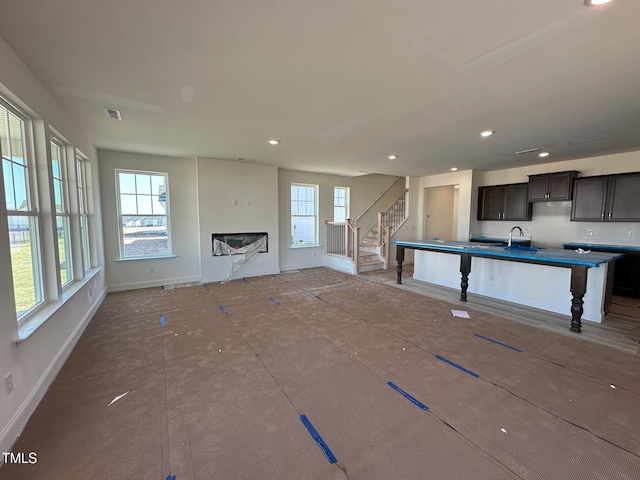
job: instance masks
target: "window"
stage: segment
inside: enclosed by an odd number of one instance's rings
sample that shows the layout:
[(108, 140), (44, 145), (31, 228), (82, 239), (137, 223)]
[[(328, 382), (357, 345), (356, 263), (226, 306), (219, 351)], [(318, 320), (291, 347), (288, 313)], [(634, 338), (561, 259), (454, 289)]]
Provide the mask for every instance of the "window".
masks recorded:
[(343, 223), (349, 218), (349, 188), (343, 187), (334, 187), (334, 222)]
[(16, 310), (18, 321), (43, 301), (43, 286), (40, 247), (39, 219), (34, 188), (34, 167), (29, 147), (31, 123), (28, 118), (12, 107), (0, 100), (0, 151), (2, 155), (2, 169), (10, 242), (10, 250)]
[(56, 139), (50, 141), (52, 172), (52, 177), (55, 207), (56, 233), (56, 244), (59, 260), (58, 276), (63, 287), (69, 284), (73, 279), (73, 271), (70, 238), (70, 213), (69, 208), (67, 175), (65, 151), (63, 144)]
[(90, 252), (89, 227), (89, 214), (88, 175), (89, 161), (78, 155), (75, 162), (76, 168), (77, 187), (78, 193), (78, 210), (80, 221), (81, 243), (83, 266), (85, 272), (91, 267)]
[(137, 258), (167, 256), (171, 255), (169, 228), (169, 202), (168, 177), (167, 173), (126, 171), (116, 170), (117, 179), (118, 217), (120, 232), (120, 258)]
[(291, 241), (293, 246), (312, 245), (318, 245), (318, 208), (317, 201), (318, 185), (313, 185), (291, 184)]

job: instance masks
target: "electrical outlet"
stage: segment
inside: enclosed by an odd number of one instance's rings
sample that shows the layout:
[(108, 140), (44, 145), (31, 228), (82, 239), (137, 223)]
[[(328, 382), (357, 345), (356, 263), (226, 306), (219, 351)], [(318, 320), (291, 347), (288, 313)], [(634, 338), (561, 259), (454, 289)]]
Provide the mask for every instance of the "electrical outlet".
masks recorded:
[(631, 230), (629, 231), (628, 232), (628, 237), (632, 238), (635, 237), (635, 231)]
[(587, 229), (587, 234), (588, 236), (592, 236), (593, 234), (593, 230), (589, 229), (588, 231)]
[(153, 266), (149, 268), (149, 273), (153, 274), (154, 272), (155, 274), (155, 266), (154, 268)]
[(494, 280), (495, 282), (495, 274), (491, 273), (489, 275), (489, 281), (493, 282)]
[(5, 378), (5, 383), (7, 394), (9, 394), (13, 391), (14, 387), (12, 375), (12, 373), (9, 373)]

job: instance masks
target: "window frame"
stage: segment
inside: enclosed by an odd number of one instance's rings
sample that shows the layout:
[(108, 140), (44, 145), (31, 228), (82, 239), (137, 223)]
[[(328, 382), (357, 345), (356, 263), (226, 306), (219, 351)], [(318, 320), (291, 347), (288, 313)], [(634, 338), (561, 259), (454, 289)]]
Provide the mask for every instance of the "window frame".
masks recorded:
[[(38, 198), (37, 168), (34, 144), (34, 126), (33, 119), (2, 97), (0, 97), (0, 107), (7, 112), (7, 121), (9, 113), (20, 121), (21, 127), (23, 161), (24, 165), (20, 165), (13, 160), (12, 152), (3, 152), (0, 143), (0, 152), (3, 163), (1, 176), (5, 192), (4, 196), (7, 225), (11, 244), (11, 229), (9, 225), (9, 217), (26, 217), (29, 221), (31, 264), (34, 303), (24, 310), (19, 310), (18, 300), (15, 296), (20, 289), (16, 286), (16, 279), (13, 278), (16, 321), (19, 325), (30, 317), (46, 303), (45, 274), (43, 262), (42, 217), (39, 207)], [(15, 208), (11, 210), (6, 203), (6, 180), (4, 176), (4, 164), (5, 158), (12, 166), (17, 165), (24, 168), (26, 209)], [(13, 188), (15, 198), (15, 178), (12, 174)], [(12, 270), (12, 278), (14, 275), (13, 258), (11, 258)]]
[[(319, 246), (319, 187), (318, 185), (293, 182), (290, 187), (290, 219), (291, 247), (298, 248), (302, 247)], [(294, 200), (293, 195), (293, 191), (294, 187), (311, 188), (313, 191), (313, 214), (307, 214), (303, 215), (297, 214), (294, 215), (294, 209), (293, 207), (294, 201), (308, 205), (310, 202), (307, 200), (299, 200), (301, 199)], [(308, 218), (313, 217), (313, 243), (304, 243), (303, 240), (296, 241), (294, 233), (295, 228), (294, 223), (294, 217)]]
[(89, 163), (88, 159), (78, 152), (76, 152), (74, 164), (76, 175), (76, 186), (78, 198), (78, 210), (82, 257), (81, 255), (82, 269), (86, 273), (91, 267), (91, 237), (89, 225), (89, 197), (88, 192), (89, 186), (87, 167)]
[[(125, 169), (115, 169), (116, 197), (116, 212), (118, 228), (119, 246), (119, 261), (142, 260), (147, 259), (175, 257), (172, 250), (170, 203), (169, 174), (166, 172), (148, 171)], [(150, 217), (165, 217), (167, 244), (167, 253), (130, 256), (125, 255), (123, 216), (131, 216), (131, 214), (122, 213), (120, 182), (120, 174), (127, 174), (151, 176), (160, 176), (164, 177), (165, 195), (165, 214), (141, 214), (141, 216)], [(136, 184), (136, 203), (138, 196), (147, 196), (154, 197), (153, 192), (148, 194), (144, 193), (137, 193), (137, 182)]]
[[(63, 229), (64, 235), (63, 239), (65, 252), (66, 274), (66, 280), (63, 282), (62, 273), (62, 269), (58, 265), (57, 272), (58, 279), (63, 290), (73, 283), (75, 279), (74, 270), (74, 264), (71, 223), (71, 213), (67, 156), (68, 145), (52, 132), (49, 144), (51, 151), (51, 180), (54, 200), (52, 206), (52, 213), (55, 218), (56, 231), (54, 233), (56, 238), (54, 242), (60, 261), (60, 253), (58, 235), (58, 220), (61, 219), (63, 223)], [(54, 146), (58, 151), (59, 178), (55, 176), (53, 168), (54, 158), (53, 150)], [(61, 201), (61, 211), (58, 211), (58, 206), (55, 200), (55, 183), (59, 181)]]
[[(333, 203), (333, 221), (337, 223), (345, 223), (350, 217), (350, 188), (346, 187), (334, 186)], [(337, 199), (336, 194), (338, 190), (344, 190), (344, 205), (337, 205), (336, 202)], [(336, 208), (344, 208), (344, 220), (338, 220), (336, 216)]]

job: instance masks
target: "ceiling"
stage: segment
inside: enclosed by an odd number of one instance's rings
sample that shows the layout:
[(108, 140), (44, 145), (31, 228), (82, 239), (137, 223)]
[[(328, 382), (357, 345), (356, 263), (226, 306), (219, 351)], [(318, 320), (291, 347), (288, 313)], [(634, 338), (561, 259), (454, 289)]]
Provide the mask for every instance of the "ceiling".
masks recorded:
[[(402, 175), (427, 175), (446, 172), (451, 168), (491, 170), (607, 154), (640, 149), (640, 1), (620, 0), (597, 7), (585, 7), (583, 0), (493, 0), (489, 2), (462, 0), (433, 1), (425, 0), (268, 0), (109, 0), (0, 0), (0, 33), (99, 148), (174, 156), (198, 156), (259, 162), (297, 170), (344, 174), (356, 171)], [(103, 107), (119, 108), (123, 121), (109, 119)], [(535, 152), (516, 156), (515, 152), (537, 148), (552, 154), (541, 160)], [(495, 130), (493, 137), (480, 138), (480, 130)], [(276, 147), (266, 143), (272, 137), (282, 141)]]

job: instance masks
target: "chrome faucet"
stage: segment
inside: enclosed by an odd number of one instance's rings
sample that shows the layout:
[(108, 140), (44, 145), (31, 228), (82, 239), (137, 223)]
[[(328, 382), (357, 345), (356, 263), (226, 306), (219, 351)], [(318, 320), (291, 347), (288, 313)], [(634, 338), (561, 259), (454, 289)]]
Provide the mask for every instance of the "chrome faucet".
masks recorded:
[(509, 247), (512, 246), (512, 239), (513, 231), (517, 229), (518, 230), (520, 231), (520, 237), (524, 237), (524, 234), (522, 230), (519, 226), (515, 226), (510, 230), (508, 244)]

